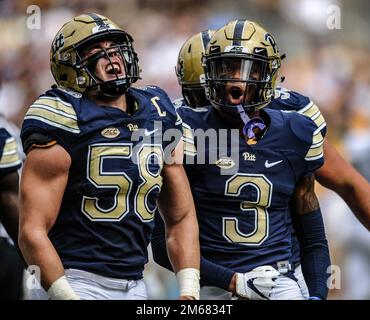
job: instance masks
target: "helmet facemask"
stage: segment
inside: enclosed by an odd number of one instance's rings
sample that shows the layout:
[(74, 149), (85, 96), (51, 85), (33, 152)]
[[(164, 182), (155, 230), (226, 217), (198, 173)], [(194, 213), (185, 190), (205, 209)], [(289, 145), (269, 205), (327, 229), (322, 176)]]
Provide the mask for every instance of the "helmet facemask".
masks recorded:
[(182, 94), (185, 100), (187, 105), (193, 108), (197, 108), (202, 107), (209, 105), (209, 102), (206, 96), (204, 86), (202, 85), (197, 85), (183, 84), (182, 87)]
[(226, 111), (231, 112), (237, 112), (236, 105), (242, 105), (248, 114), (263, 107), (271, 100), (273, 90), (272, 81), (273, 76), (271, 72), (271, 61), (260, 56), (229, 54), (225, 53), (223, 54), (209, 55), (205, 60), (206, 80), (207, 92), (208, 98), (216, 108), (221, 108)]
[[(84, 86), (88, 91), (97, 93), (105, 96), (114, 98), (125, 93), (131, 84), (139, 79), (139, 71), (137, 54), (134, 51), (130, 40), (126, 34), (122, 35), (108, 36), (90, 39), (86, 42), (78, 44), (75, 49), (76, 55), (76, 62), (74, 66), (78, 73), (77, 81), (80, 86)], [(100, 59), (105, 59), (109, 62), (106, 67), (106, 72), (112, 75), (112, 79), (105, 81), (98, 76), (96, 72), (97, 65)], [(112, 41), (110, 48), (98, 48), (94, 50), (94, 53), (89, 55), (89, 51), (100, 41)], [(121, 63), (116, 60), (119, 59)]]

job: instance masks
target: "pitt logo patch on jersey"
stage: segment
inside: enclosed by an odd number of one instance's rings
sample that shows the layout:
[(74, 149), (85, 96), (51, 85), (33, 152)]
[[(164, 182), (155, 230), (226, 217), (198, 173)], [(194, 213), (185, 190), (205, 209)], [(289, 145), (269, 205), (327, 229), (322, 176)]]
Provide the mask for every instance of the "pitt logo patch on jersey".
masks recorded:
[(229, 158), (221, 158), (215, 162), (216, 165), (222, 169), (229, 169), (235, 166), (235, 163), (233, 159)]
[(120, 133), (119, 129), (112, 127), (108, 127), (110, 128), (106, 128), (102, 130), (101, 134), (106, 138), (116, 138)]
[(247, 161), (256, 161), (256, 157), (255, 155), (248, 152), (244, 152), (243, 155), (244, 160)]
[(129, 123), (128, 125), (127, 123), (127, 128), (132, 132), (137, 131), (139, 129), (137, 124), (135, 124)]

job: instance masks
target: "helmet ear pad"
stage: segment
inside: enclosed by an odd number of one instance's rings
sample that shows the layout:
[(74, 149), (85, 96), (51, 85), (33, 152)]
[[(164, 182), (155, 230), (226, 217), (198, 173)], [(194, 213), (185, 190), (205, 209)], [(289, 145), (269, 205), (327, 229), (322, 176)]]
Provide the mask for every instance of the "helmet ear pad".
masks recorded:
[(69, 49), (62, 51), (64, 52), (57, 53), (51, 56), (51, 70), (55, 80), (58, 85), (68, 89), (72, 89), (78, 92), (83, 93), (88, 85), (89, 76), (85, 70), (78, 67), (76, 64), (77, 57), (74, 48), (67, 48)]

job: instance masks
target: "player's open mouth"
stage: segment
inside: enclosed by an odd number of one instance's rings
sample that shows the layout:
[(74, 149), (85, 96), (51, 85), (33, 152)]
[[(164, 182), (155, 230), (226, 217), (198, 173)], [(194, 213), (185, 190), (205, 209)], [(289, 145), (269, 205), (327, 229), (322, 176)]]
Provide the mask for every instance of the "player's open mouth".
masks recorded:
[(229, 89), (229, 101), (233, 104), (239, 104), (242, 102), (244, 95), (243, 91), (241, 88), (234, 86)]
[(242, 90), (238, 87), (232, 87), (230, 91), (230, 94), (233, 99), (240, 99), (240, 98), (243, 94)]
[(120, 76), (122, 72), (122, 69), (119, 63), (113, 62), (114, 63), (110, 63), (106, 66), (105, 71), (108, 74), (112, 75), (116, 75)]

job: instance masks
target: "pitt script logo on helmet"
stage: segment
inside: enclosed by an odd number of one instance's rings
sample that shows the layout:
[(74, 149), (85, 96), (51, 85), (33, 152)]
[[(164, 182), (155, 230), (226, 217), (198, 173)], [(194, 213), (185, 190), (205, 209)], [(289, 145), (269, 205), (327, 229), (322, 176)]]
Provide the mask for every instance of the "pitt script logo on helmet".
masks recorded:
[(179, 84), (182, 88), (182, 94), (188, 106), (195, 108), (198, 107), (203, 107), (210, 104), (206, 98), (204, 88), (204, 71), (201, 59), (209, 43), (211, 37), (215, 31), (211, 30), (205, 30), (194, 35), (188, 38), (181, 48), (178, 56), (177, 65), (175, 68)]
[(279, 53), (278, 48), (274, 39), (266, 30), (257, 23), (243, 19), (239, 19), (230, 22), (226, 25), (215, 32), (203, 57), (203, 63), (205, 71), (205, 83), (207, 97), (215, 108), (231, 111), (237, 110), (237, 105), (243, 105), (246, 112), (252, 112), (260, 109), (266, 106), (272, 99), (282, 58)]
[[(50, 54), (51, 71), (57, 84), (62, 87), (82, 93), (88, 90), (95, 90), (99, 93), (109, 96), (117, 96), (125, 93), (130, 85), (140, 79), (140, 70), (138, 64), (138, 58), (135, 52), (132, 44), (133, 40), (131, 36), (120, 28), (111, 20), (101, 15), (93, 13), (79, 15), (63, 25), (56, 35), (52, 43)], [(94, 71), (98, 60), (103, 57), (106, 58), (110, 63), (115, 75), (115, 79), (107, 81), (103, 81), (97, 77)], [(103, 40), (113, 41), (114, 45), (109, 50), (103, 49), (84, 59), (82, 53), (93, 44)], [(124, 76), (119, 76), (110, 58), (112, 51), (121, 56), (124, 68)]]

